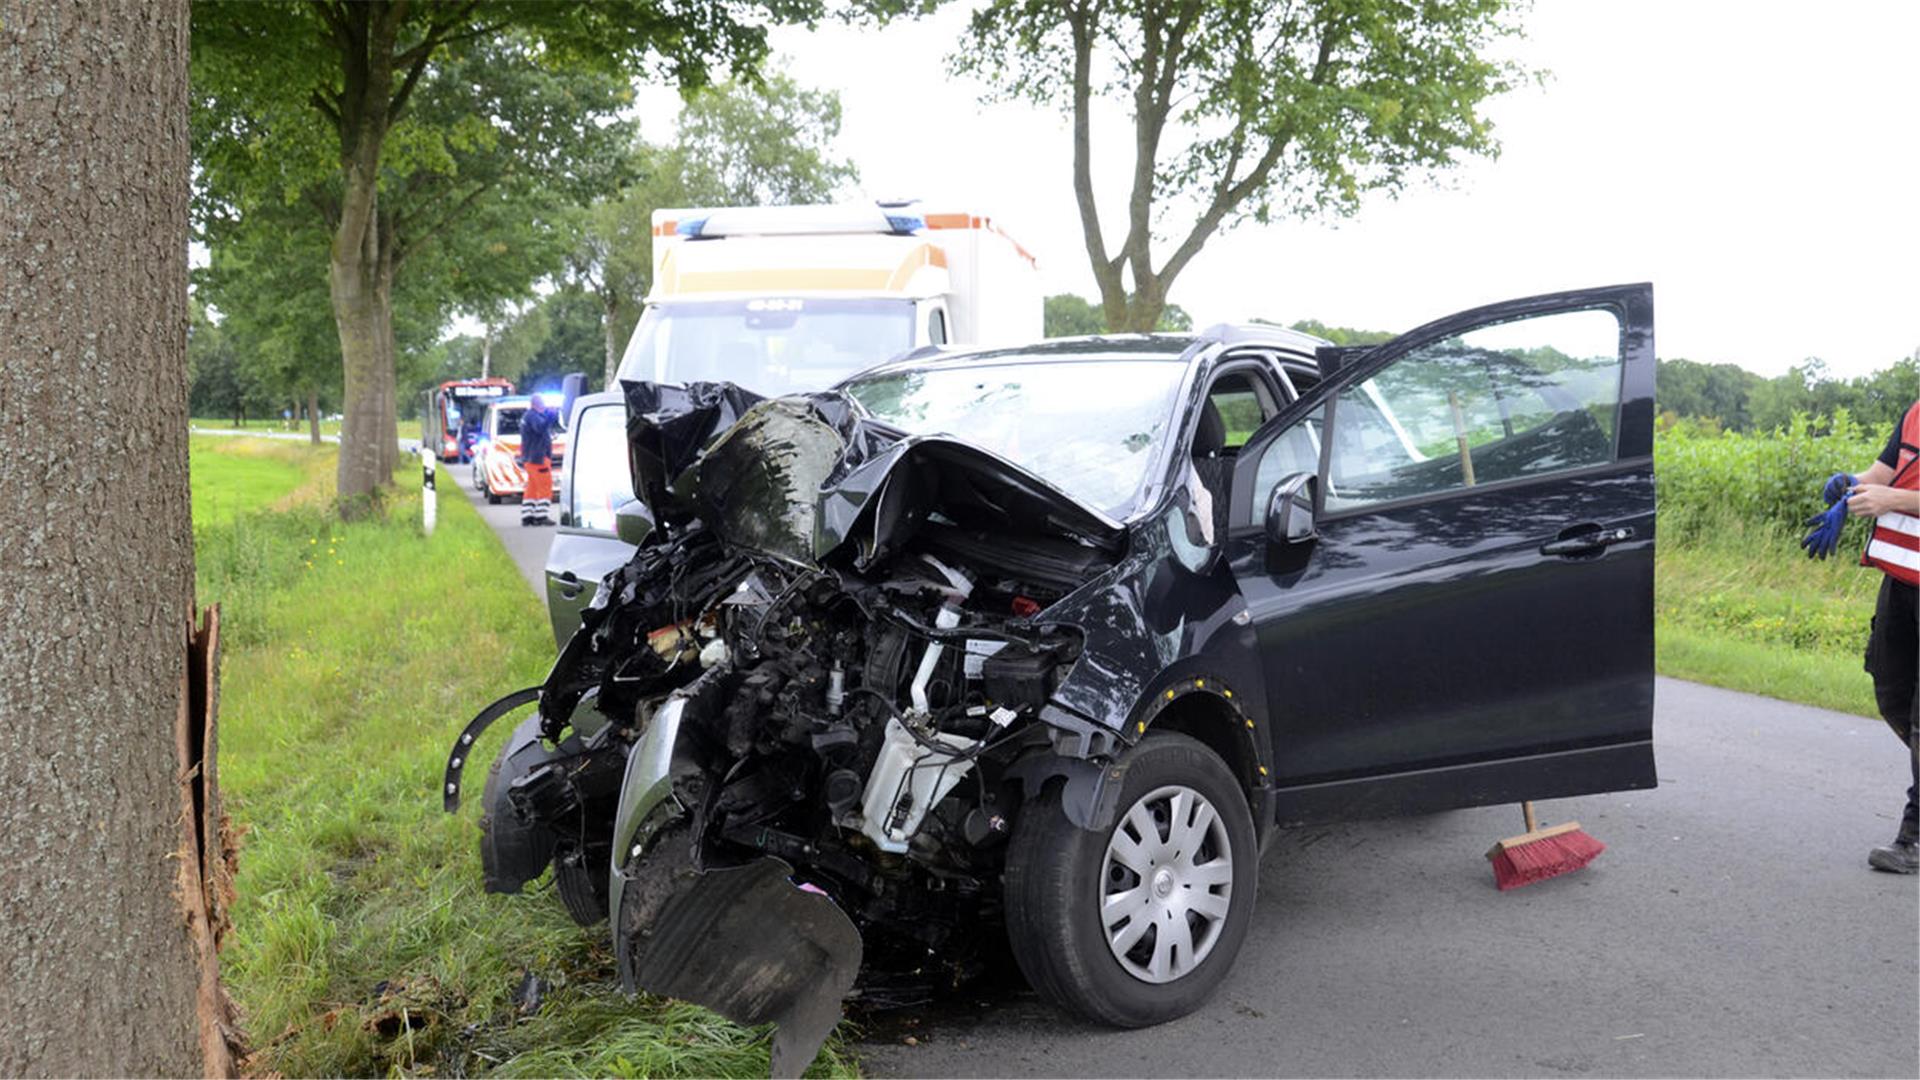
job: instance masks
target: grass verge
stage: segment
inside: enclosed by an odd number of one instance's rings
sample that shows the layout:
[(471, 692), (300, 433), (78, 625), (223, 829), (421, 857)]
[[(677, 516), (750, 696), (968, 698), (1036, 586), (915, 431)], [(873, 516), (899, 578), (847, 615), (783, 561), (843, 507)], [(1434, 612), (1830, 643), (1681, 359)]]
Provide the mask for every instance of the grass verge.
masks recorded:
[[(225, 972), (256, 1050), (250, 1071), (287, 1075), (456, 1074), (710, 1076), (766, 1073), (767, 1038), (685, 1005), (619, 996), (604, 927), (582, 930), (571, 923), (544, 883), (510, 898), (481, 892), (473, 804), (454, 817), (439, 811), (438, 785), (447, 747), (461, 724), (490, 698), (541, 679), (553, 653), (542, 610), (487, 527), (457, 493), (441, 498), (435, 536), (419, 533), (417, 491), (405, 485), (374, 518), (343, 525), (328, 510), (335, 449), (264, 440), (208, 439), (193, 443), (196, 504), (221, 509), (195, 518), (200, 598), (223, 604), (222, 775), (229, 813), (245, 832)], [(853, 1068), (836, 1043), (813, 1066), (819, 1074), (849, 1074)], [(475, 750), (476, 765), (494, 756), (509, 725), (501, 724)], [(548, 988), (534, 1005), (513, 993), (530, 974)]]
[(1656, 550), (1656, 664), (1661, 674), (1876, 718), (1870, 677), (1862, 670), (1862, 657), (1881, 574), (1856, 564), (1865, 527), (1851, 524), (1838, 553), (1826, 561), (1807, 560), (1794, 537), (1779, 529), (1722, 521), (1690, 543), (1664, 542)]

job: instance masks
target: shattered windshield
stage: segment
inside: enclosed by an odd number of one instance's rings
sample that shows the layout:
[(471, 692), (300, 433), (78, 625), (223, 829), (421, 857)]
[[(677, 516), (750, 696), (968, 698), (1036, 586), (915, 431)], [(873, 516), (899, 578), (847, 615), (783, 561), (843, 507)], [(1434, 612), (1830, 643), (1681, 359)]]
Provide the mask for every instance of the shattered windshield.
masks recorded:
[(1128, 516), (1154, 457), (1152, 452), (1168, 431), (1185, 365), (1174, 359), (1106, 359), (943, 366), (874, 376), (849, 383), (843, 389), (877, 419), (913, 433), (944, 434), (963, 439), (1013, 461), (1081, 501), (1119, 520)]
[(911, 300), (865, 299), (758, 298), (749, 300), (670, 303), (650, 305), (635, 331), (618, 370), (620, 379), (681, 384), (699, 381), (730, 381), (768, 397), (824, 389), (847, 376), (891, 358), (913, 346), (915, 307)]

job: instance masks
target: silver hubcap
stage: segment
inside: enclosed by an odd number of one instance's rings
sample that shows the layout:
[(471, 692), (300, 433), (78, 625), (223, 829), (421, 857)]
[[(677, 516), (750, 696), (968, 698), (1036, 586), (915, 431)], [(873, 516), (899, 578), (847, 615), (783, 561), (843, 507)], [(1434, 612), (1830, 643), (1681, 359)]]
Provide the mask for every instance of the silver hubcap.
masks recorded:
[(1217, 942), (1230, 907), (1233, 874), (1231, 846), (1223, 820), (1206, 798), (1189, 788), (1171, 784), (1148, 793), (1133, 805), (1111, 833), (1102, 869), (1101, 922), (1113, 957), (1134, 977), (1150, 983), (1167, 983), (1183, 977), (1204, 961)]

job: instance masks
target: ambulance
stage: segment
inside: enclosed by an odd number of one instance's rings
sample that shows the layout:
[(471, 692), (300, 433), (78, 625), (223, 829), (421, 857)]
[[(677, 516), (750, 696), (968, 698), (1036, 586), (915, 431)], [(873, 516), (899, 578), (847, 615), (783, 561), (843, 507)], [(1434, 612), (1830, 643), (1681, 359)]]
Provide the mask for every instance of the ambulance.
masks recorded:
[(623, 380), (679, 383), (727, 380), (768, 396), (827, 387), (860, 370), (920, 346), (1017, 344), (1042, 337), (1043, 294), (1033, 255), (984, 214), (966, 210), (924, 210), (917, 202), (844, 205), (659, 209), (653, 213), (653, 286), (618, 372)]
[[(653, 213), (653, 285), (618, 371), (621, 380), (678, 383), (726, 380), (766, 396), (826, 388), (902, 353), (928, 345), (1017, 345), (1043, 337), (1043, 293), (1036, 260), (1030, 252), (978, 208), (927, 208), (915, 201), (843, 205), (660, 209)], [(634, 498), (629, 483), (624, 400), (617, 386), (574, 401), (568, 425), (573, 451), (558, 474), (558, 522), (545, 567), (549, 612), (557, 642), (567, 641), (602, 575), (630, 559), (633, 550), (614, 534), (614, 511)]]

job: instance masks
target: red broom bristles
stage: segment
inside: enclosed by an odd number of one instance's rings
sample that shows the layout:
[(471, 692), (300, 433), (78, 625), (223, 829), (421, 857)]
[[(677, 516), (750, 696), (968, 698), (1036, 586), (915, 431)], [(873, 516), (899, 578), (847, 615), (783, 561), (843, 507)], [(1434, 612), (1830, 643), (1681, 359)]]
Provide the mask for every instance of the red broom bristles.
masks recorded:
[(1576, 828), (1545, 837), (1502, 847), (1489, 855), (1498, 889), (1503, 891), (1571, 872), (1584, 867), (1606, 849), (1605, 844)]

